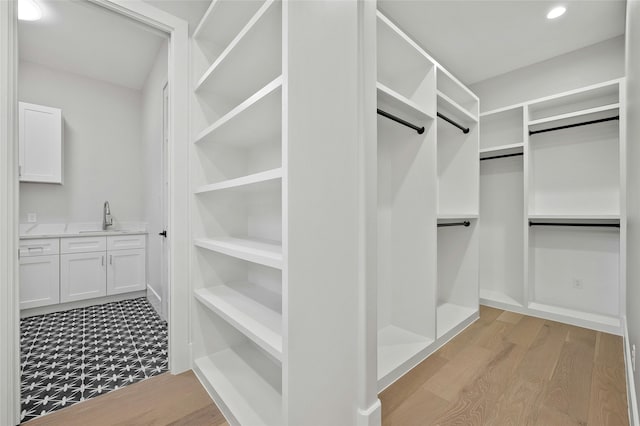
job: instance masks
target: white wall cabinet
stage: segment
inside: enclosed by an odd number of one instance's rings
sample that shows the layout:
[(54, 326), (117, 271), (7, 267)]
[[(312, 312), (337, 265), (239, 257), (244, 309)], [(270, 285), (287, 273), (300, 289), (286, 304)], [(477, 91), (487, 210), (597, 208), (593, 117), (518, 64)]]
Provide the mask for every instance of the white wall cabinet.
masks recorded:
[(146, 264), (145, 259), (145, 249), (132, 249), (130, 250), (121, 250), (113, 251), (108, 253), (107, 281), (107, 294), (110, 295), (143, 290), (146, 288), (145, 271)]
[(62, 111), (56, 108), (20, 102), (19, 107), (19, 155), (20, 177), (21, 182), (63, 183), (62, 126)]
[(106, 252), (92, 252), (90, 253), (82, 253), (64, 254), (60, 256), (60, 302), (68, 302), (104, 296), (107, 294), (106, 289)]

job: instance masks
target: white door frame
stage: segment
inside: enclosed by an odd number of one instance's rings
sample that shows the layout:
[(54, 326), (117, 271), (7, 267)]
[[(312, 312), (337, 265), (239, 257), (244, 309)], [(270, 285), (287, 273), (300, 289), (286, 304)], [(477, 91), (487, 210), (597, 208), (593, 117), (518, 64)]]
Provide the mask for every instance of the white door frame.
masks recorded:
[[(170, 34), (168, 76), (170, 93), (168, 170), (170, 183), (168, 204), (169, 226), (169, 366), (171, 373), (176, 374), (191, 368), (189, 345), (189, 319), (188, 311), (190, 302), (189, 287), (189, 224), (188, 220), (189, 188), (188, 170), (189, 156), (189, 122), (188, 118), (189, 100), (189, 65), (188, 26), (187, 22), (139, 0), (87, 0), (96, 4)], [(19, 423), (20, 414), (18, 269), (18, 165), (17, 110), (18, 106), (17, 83), (18, 54), (17, 47), (17, 0), (0, 0), (0, 343), (0, 425), (14, 425)]]

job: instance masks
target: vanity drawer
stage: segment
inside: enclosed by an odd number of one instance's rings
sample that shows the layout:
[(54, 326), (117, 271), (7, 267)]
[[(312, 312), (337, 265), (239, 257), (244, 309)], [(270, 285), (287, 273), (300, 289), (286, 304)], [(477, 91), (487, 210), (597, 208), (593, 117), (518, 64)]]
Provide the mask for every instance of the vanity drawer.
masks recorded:
[(118, 250), (132, 249), (145, 248), (146, 242), (146, 235), (119, 235), (115, 236), (107, 236), (107, 248), (109, 251)]
[(47, 239), (30, 239), (20, 240), (19, 249), (20, 257), (54, 255), (59, 253), (59, 238), (49, 238)]
[(93, 237), (82, 237), (62, 238), (60, 242), (60, 251), (62, 254), (81, 253), (105, 251), (107, 246), (106, 237), (102, 236), (95, 236)]

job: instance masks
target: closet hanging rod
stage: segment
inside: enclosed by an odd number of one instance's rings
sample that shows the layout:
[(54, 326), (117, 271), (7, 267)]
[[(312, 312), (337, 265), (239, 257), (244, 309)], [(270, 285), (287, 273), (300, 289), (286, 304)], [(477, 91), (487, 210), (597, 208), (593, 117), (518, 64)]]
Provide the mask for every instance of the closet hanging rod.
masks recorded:
[(462, 226), (466, 227), (470, 226), (470, 221), (464, 221), (462, 222), (457, 222), (447, 223), (437, 224), (437, 227), (443, 227), (458, 226)]
[(529, 130), (529, 135), (533, 135), (535, 134), (553, 131), (566, 129), (576, 127), (587, 125), (595, 124), (615, 120), (619, 120), (619, 115), (617, 116), (609, 117), (600, 119), (583, 122), (567, 125), (538, 130)]
[(562, 226), (585, 227), (611, 227), (620, 228), (620, 224), (616, 223), (573, 223), (551, 222), (535, 222), (529, 221), (529, 226)]
[(494, 156), (488, 157), (480, 158), (480, 161), (487, 160), (503, 158), (518, 156), (522, 156), (524, 154), (522, 153), (514, 153), (510, 154), (507, 154)]
[(467, 127), (465, 127), (456, 122), (449, 118), (439, 112), (437, 114), (438, 118), (439, 117), (456, 127), (458, 128), (465, 134), (469, 133), (470, 129)]
[(419, 127), (400, 118), (389, 113), (378, 108), (377, 111), (378, 114), (383, 116), (403, 125), (413, 129), (419, 134), (423, 134), (425, 130), (425, 128), (423, 127)]

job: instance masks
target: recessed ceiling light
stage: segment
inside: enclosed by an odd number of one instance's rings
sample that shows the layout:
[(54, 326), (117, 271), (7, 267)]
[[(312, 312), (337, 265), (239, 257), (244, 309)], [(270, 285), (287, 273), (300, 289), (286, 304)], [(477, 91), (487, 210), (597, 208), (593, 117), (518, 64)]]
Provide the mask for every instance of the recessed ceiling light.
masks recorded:
[(566, 8), (562, 6), (557, 6), (550, 10), (547, 15), (547, 19), (553, 19), (557, 18), (561, 16), (566, 12)]
[(42, 13), (40, 6), (33, 0), (18, 0), (18, 17), (20, 20), (31, 21), (35, 21), (41, 19)]

